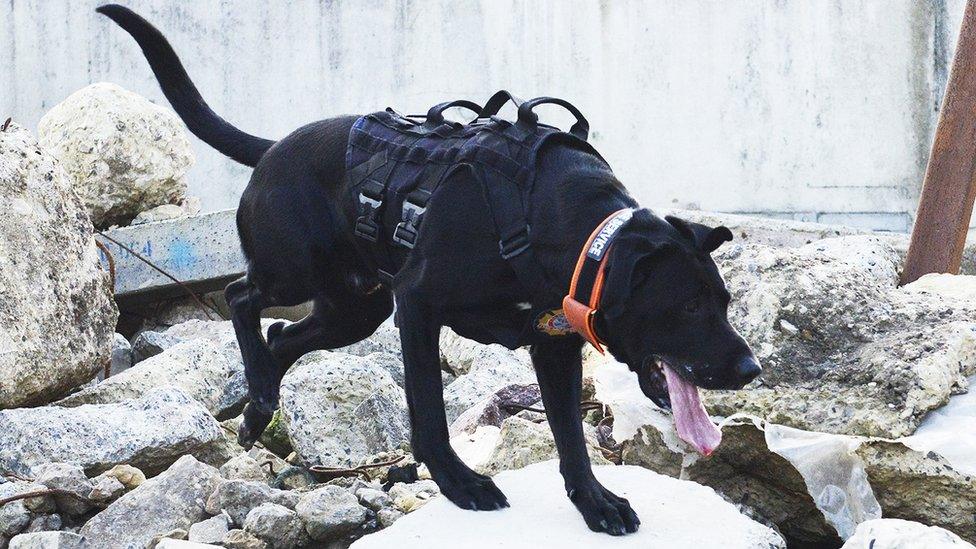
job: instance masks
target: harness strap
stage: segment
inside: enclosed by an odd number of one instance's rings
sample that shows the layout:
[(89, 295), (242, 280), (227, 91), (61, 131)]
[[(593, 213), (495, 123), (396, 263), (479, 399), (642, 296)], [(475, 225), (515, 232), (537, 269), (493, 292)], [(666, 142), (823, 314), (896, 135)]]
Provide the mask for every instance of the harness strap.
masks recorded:
[(620, 229), (633, 215), (633, 209), (628, 208), (616, 211), (603, 220), (593, 231), (580, 252), (571, 280), (569, 291), (563, 300), (563, 310), (569, 324), (600, 352), (604, 355), (603, 342), (599, 339), (594, 326), (595, 316), (599, 306), (605, 279), (606, 259), (609, 255), (609, 251)]

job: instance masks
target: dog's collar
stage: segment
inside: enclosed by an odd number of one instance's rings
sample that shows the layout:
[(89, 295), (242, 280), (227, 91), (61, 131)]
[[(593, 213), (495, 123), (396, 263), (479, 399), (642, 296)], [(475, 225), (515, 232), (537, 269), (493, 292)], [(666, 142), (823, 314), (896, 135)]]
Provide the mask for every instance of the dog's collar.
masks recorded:
[(605, 276), (606, 260), (613, 242), (622, 226), (632, 217), (634, 209), (629, 208), (616, 211), (603, 220), (593, 231), (581, 251), (572, 276), (569, 291), (562, 303), (565, 316), (572, 328), (584, 337), (599, 353), (604, 354), (603, 343), (596, 333), (594, 323), (602, 292)]

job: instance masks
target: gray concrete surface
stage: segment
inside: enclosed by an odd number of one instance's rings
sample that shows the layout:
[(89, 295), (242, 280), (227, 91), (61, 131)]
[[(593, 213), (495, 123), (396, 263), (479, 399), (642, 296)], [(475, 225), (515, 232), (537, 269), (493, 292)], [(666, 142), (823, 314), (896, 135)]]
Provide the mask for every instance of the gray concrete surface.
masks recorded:
[[(719, 2), (702, 0), (397, 0), (260, 2), (256, 0), (128, 0), (128, 4), (157, 25), (172, 42), (201, 91), (217, 112), (247, 131), (275, 139), (310, 121), (339, 113), (367, 112), (391, 106), (413, 113), (441, 100), (463, 97), (481, 101), (496, 89), (507, 88), (523, 95), (550, 94), (574, 101), (591, 120), (594, 142), (642, 204), (765, 215), (904, 232), (910, 226), (965, 1), (961, 0), (860, 0)], [(0, 115), (33, 127), (41, 115), (72, 92), (93, 81), (112, 81), (165, 105), (150, 70), (130, 37), (92, 11), (102, 0), (42, 1), (0, 2)], [(198, 163), (189, 175), (190, 191), (202, 198), (205, 212), (234, 207), (250, 172), (194, 140)], [(543, 112), (543, 118), (566, 123), (555, 110)]]

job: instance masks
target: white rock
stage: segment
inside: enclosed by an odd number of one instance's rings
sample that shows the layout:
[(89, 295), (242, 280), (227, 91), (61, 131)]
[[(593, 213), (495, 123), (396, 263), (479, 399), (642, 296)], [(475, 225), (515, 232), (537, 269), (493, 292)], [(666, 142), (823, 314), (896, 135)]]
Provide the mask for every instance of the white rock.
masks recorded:
[(390, 489), (388, 495), (394, 507), (398, 510), (404, 513), (409, 513), (415, 511), (440, 494), (439, 488), (434, 481), (429, 479), (408, 483), (397, 482)]
[[(23, 531), (31, 522), (30, 500), (16, 500), (0, 507), (0, 537), (11, 537)], [(5, 498), (45, 488), (43, 486), (24, 482), (6, 482), (0, 484), (0, 498)]]
[(183, 124), (174, 113), (114, 84), (96, 83), (77, 91), (49, 111), (38, 124), (41, 143), (60, 159), (74, 180), (74, 187), (87, 206), (95, 225), (102, 228), (115, 224), (126, 224), (140, 212), (163, 204), (178, 203), (187, 192), (184, 176), (194, 161), (189, 141)]
[(897, 519), (878, 519), (861, 523), (857, 528), (853, 536), (847, 540), (842, 549), (973, 549), (973, 545), (963, 540), (948, 530), (933, 526), (928, 526), (915, 522)]
[[(110, 367), (109, 372), (110, 376), (123, 372), (132, 366), (133, 362), (133, 355), (131, 345), (127, 339), (120, 334), (115, 333), (112, 346)], [(105, 377), (105, 371), (103, 369), (98, 372), (97, 380), (102, 381)]]
[(444, 389), (445, 410), (449, 424), (453, 422), (464, 412), (510, 384), (529, 385), (537, 381), (530, 360), (523, 353), (510, 351), (498, 345), (488, 346), (477, 344), (466, 371)]
[(65, 394), (93, 378), (108, 359), (118, 313), (107, 274), (100, 266), (91, 223), (68, 178), (56, 160), (41, 148), (26, 129), (13, 124), (0, 135), (0, 237), (0, 409), (42, 404)]
[(156, 355), (142, 361), (125, 371), (61, 400), (57, 404), (63, 406), (115, 403), (141, 397), (155, 388), (168, 385), (179, 388), (192, 398), (205, 406), (214, 416), (221, 418), (238, 414), (247, 398), (247, 389), (243, 374), (243, 362), (235, 344), (216, 345), (200, 338), (181, 342)]
[(93, 549), (142, 549), (153, 539), (177, 529), (186, 530), (207, 516), (204, 502), (220, 480), (217, 470), (196, 460), (191, 456), (184, 456), (163, 473), (145, 482), (137, 488), (122, 497), (87, 522), (79, 532), (89, 540)]
[(231, 523), (231, 519), (224, 511), (219, 514), (210, 518), (191, 525), (188, 531), (188, 540), (192, 542), (207, 544), (220, 544), (230, 529)]
[(109, 502), (113, 501), (125, 493), (126, 489), (124, 485), (116, 478), (111, 476), (104, 476), (100, 475), (94, 479), (92, 488), (88, 495), (89, 499), (99, 502)]
[(590, 531), (568, 498), (556, 462), (552, 461), (497, 475), (494, 480), (508, 498), (511, 508), (489, 512), (473, 512), (460, 509), (445, 498), (438, 498), (377, 533), (365, 536), (353, 544), (354, 549), (405, 547), (421, 539), (426, 547), (463, 547), (467, 548), (528, 547), (592, 548), (612, 545), (616, 547), (667, 547), (671, 549), (699, 549), (715, 547), (726, 549), (764, 549), (785, 548), (785, 543), (775, 531), (748, 518), (710, 489), (689, 481), (682, 481), (659, 475), (638, 467), (620, 466), (602, 466), (594, 468), (596, 475), (608, 489), (629, 500), (642, 522), (638, 533), (616, 538)]
[(398, 328), (395, 327), (392, 321), (386, 321), (380, 325), (374, 333), (369, 337), (352, 345), (337, 350), (339, 351), (359, 356), (366, 356), (375, 353), (382, 353), (391, 354), (402, 360), (401, 345)]
[(11, 539), (8, 549), (87, 549), (90, 547), (87, 543), (84, 537), (74, 533), (61, 531), (53, 532), (37, 532), (18, 535)]
[(291, 509), (295, 508), (300, 496), (294, 492), (272, 489), (267, 483), (260, 481), (230, 480), (220, 482), (206, 500), (206, 509), (211, 515), (216, 515), (222, 512), (226, 513), (235, 525), (242, 526), (248, 513), (253, 509), (265, 503), (275, 503)]
[(219, 469), (222, 477), (229, 480), (243, 480), (268, 482), (270, 479), (266, 468), (262, 467), (260, 463), (246, 453), (241, 453), (229, 461), (222, 465)]
[(196, 542), (185, 540), (181, 540), (169, 538), (164, 538), (157, 543), (154, 549), (220, 549), (223, 546)]
[(74, 494), (79, 497), (63, 495), (54, 496), (59, 511), (67, 515), (81, 515), (91, 509), (91, 505), (81, 498), (87, 498), (94, 487), (82, 468), (76, 465), (64, 463), (49, 463), (36, 468), (36, 482), (52, 489), (62, 490)]
[(158, 470), (184, 454), (220, 440), (223, 436), (219, 425), (205, 408), (175, 387), (162, 387), (151, 391), (142, 398), (114, 404), (85, 405), (74, 408), (55, 406), (0, 411), (0, 472), (7, 471), (23, 475), (32, 475), (37, 467), (50, 462), (72, 462), (82, 467), (89, 473), (105, 470), (117, 464), (129, 463), (144, 469)]
[(190, 215), (182, 206), (174, 204), (164, 204), (141, 212), (132, 220), (131, 225), (135, 225), (176, 219)]
[(264, 503), (249, 512), (244, 522), (244, 529), (248, 532), (263, 540), (274, 549), (291, 549), (304, 545), (303, 541), (307, 539), (304, 529), (304, 524), (299, 518), (295, 511), (274, 503)]
[(338, 486), (327, 485), (302, 495), (295, 509), (298, 515), (305, 524), (306, 530), (312, 539), (318, 541), (330, 541), (340, 539), (354, 530), (367, 520), (367, 509), (360, 505), (355, 495)]
[(366, 458), (379, 452), (397, 448), (410, 440), (409, 422), (405, 394), (386, 371), (363, 358), (344, 353), (321, 351), (306, 355), (295, 364), (285, 376), (281, 385), (281, 409), (293, 447), (303, 462), (312, 465), (345, 466), (358, 465)]

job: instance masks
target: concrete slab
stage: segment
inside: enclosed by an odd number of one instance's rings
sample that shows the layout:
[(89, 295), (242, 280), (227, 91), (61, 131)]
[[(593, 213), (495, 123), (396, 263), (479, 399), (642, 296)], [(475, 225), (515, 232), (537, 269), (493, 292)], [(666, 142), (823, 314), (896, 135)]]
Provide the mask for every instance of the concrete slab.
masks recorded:
[[(240, 249), (235, 220), (236, 210), (225, 210), (196, 216), (107, 230), (105, 234), (152, 262), (197, 292), (206, 292), (220, 289), (230, 281), (242, 275), (245, 269), (245, 261)], [(186, 294), (180, 286), (121, 246), (101, 236), (96, 236), (109, 250), (115, 261), (116, 275), (115, 293), (120, 303), (151, 301)], [(102, 260), (107, 266), (107, 260), (102, 251)]]
[[(245, 269), (245, 261), (240, 249), (235, 220), (236, 210), (226, 210), (189, 217), (114, 229), (105, 233), (154, 263), (198, 293), (204, 293), (221, 289), (232, 280), (242, 275)], [(723, 224), (729, 227), (739, 241), (753, 241), (781, 247), (799, 246), (815, 240), (837, 236), (871, 232), (850, 227), (699, 211), (658, 208), (655, 213), (676, 215), (692, 221), (713, 225)], [(100, 236), (99, 240), (106, 244), (116, 262), (116, 296), (120, 304), (131, 305), (185, 295), (185, 290), (120, 246)], [(966, 274), (976, 273), (976, 241), (966, 247), (962, 271)], [(889, 240), (894, 247), (904, 254), (908, 241), (907, 234), (879, 233)]]

